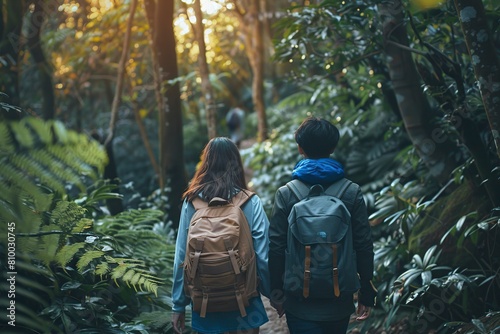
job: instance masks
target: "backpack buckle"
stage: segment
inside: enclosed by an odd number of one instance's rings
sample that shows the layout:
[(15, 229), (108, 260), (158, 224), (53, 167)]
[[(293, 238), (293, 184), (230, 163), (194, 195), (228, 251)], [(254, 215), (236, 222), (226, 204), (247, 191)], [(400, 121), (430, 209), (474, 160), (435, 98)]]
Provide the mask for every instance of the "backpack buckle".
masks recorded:
[(338, 275), (338, 268), (333, 268), (333, 275), (334, 277), (338, 277), (339, 273)]
[(305, 270), (304, 273), (304, 279), (309, 279), (311, 278), (311, 274), (310, 270)]

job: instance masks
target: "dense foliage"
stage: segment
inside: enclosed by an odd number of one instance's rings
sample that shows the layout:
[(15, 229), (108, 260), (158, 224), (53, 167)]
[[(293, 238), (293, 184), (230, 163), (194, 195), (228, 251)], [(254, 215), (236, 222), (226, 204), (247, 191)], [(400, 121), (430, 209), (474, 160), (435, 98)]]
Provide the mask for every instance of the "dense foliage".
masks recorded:
[[(289, 179), (293, 165), (299, 157), (293, 144), (293, 132), (306, 114), (325, 117), (338, 125), (343, 136), (334, 156), (344, 164), (348, 176), (361, 185), (372, 213), (370, 217), (375, 239), (375, 279), (379, 292), (379, 303), (373, 318), (361, 327), (372, 334), (385, 329), (392, 333), (406, 332), (425, 333), (437, 330), (441, 333), (452, 333), (460, 324), (472, 322), (465, 330), (486, 333), (498, 329), (500, 283), (498, 273), (498, 227), (500, 215), (497, 198), (488, 197), (483, 186), (478, 181), (477, 161), (472, 157), (474, 149), (487, 151), (492, 180), (499, 179), (498, 160), (488, 127), (480, 95), (460, 30), (456, 23), (456, 10), (451, 2), (429, 11), (408, 10), (405, 15), (409, 28), (410, 47), (423, 80), (423, 89), (435, 113), (434, 127), (461, 144), (454, 152), (458, 158), (448, 182), (440, 184), (430, 176), (403, 126), (402, 117), (396, 104), (384, 54), (380, 17), (376, 3), (324, 1), (318, 6), (298, 7), (279, 23), (284, 35), (277, 44), (277, 58), (295, 65), (290, 78), (302, 88), (277, 104), (279, 118), (271, 139), (244, 152), (245, 157), (254, 170), (252, 181), (270, 208), (276, 188)], [(470, 122), (482, 139), (480, 147), (472, 147), (465, 138), (462, 122)], [(498, 22), (494, 7), (489, 14), (493, 38), (498, 41)], [(458, 112), (464, 103), (471, 112), (468, 118)], [(453, 65), (456, 72), (448, 70)]]

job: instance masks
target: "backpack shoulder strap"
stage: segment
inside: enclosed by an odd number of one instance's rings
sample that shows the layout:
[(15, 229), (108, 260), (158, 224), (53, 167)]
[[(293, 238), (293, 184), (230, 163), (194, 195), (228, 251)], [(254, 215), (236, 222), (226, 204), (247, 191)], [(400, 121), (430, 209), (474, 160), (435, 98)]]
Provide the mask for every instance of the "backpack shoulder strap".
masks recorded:
[(237, 194), (232, 197), (231, 200), (233, 204), (234, 205), (241, 208), (241, 206), (247, 202), (255, 193), (248, 190), (240, 190)]
[(197, 196), (196, 198), (192, 200), (192, 203), (196, 211), (206, 207), (208, 207), (209, 202), (206, 202), (199, 197)]
[(340, 199), (341, 199), (344, 194), (348, 188), (353, 182), (345, 178), (342, 178), (328, 187), (325, 191), (325, 194), (336, 197)]
[(299, 180), (298, 179), (294, 179), (294, 180), (288, 182), (286, 185), (295, 195), (299, 200), (301, 200), (309, 195), (309, 187)]

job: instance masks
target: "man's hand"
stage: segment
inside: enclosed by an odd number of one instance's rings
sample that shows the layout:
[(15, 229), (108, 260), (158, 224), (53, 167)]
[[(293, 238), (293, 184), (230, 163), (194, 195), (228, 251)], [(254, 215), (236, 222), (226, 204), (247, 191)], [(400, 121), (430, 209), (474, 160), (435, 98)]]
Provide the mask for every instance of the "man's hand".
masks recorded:
[(173, 328), (175, 332), (180, 334), (183, 333), (183, 332), (185, 328), (185, 313), (179, 313), (173, 312), (172, 314), (172, 318)]
[(356, 312), (357, 317), (356, 318), (357, 321), (362, 321), (366, 320), (369, 316), (371, 312), (371, 307), (368, 307), (359, 302), (358, 303), (358, 304)]
[(279, 318), (281, 318), (285, 312), (284, 308), (282, 303), (276, 303), (271, 301), (271, 306), (275, 308), (278, 314)]

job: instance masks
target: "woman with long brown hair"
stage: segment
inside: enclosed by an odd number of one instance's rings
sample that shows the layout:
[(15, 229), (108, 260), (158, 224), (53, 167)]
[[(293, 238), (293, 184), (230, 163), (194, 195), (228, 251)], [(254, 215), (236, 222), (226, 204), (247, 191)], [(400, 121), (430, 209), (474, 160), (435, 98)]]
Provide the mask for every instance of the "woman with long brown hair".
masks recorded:
[(238, 200), (243, 197), (250, 197), (241, 206), (244, 215), (251, 235), (258, 279), (258, 286), (256, 295), (248, 300), (248, 305), (243, 309), (220, 312), (198, 312), (194, 308), (192, 314), (192, 328), (200, 333), (259, 333), (259, 327), (268, 321), (265, 309), (260, 294), (269, 296), (268, 254), (268, 230), (269, 222), (259, 197), (247, 189), (243, 166), (240, 154), (236, 146), (229, 138), (218, 137), (209, 141), (203, 151), (200, 163), (188, 187), (183, 196), (183, 203), (176, 244), (174, 267), (174, 277), (172, 293), (173, 307), (172, 321), (176, 333), (182, 333), (185, 326), (185, 307), (191, 303), (194, 306), (189, 294), (186, 293), (183, 265), (186, 257), (187, 242), (191, 219), (196, 211), (193, 202), (198, 203), (202, 200), (207, 203), (216, 197), (229, 202)]

